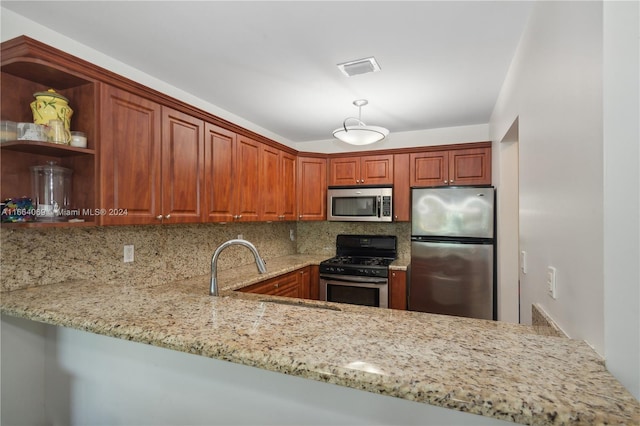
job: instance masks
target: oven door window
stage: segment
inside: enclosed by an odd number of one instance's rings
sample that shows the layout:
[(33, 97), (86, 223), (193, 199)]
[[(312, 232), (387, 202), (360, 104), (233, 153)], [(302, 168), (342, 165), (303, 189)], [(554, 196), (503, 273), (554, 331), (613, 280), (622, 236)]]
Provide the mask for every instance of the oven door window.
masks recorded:
[(335, 285), (327, 282), (327, 300), (334, 302), (355, 304), (359, 305), (379, 307), (380, 305), (380, 288), (372, 288), (356, 286), (350, 286), (345, 284)]
[(377, 206), (377, 196), (354, 196), (352, 197), (332, 197), (332, 216), (349, 217), (378, 217)]

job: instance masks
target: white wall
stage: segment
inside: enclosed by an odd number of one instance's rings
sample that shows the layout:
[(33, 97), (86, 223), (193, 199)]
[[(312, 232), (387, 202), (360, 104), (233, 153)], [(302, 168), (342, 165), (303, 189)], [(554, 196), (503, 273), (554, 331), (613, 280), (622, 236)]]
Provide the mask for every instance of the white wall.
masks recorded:
[(415, 131), (408, 132), (392, 133), (384, 140), (374, 145), (362, 146), (353, 146), (333, 139), (300, 143), (295, 143), (295, 149), (302, 152), (333, 153), (349, 152), (417, 147), (438, 145), (488, 141), (490, 136), (488, 123), (473, 125)]
[[(603, 300), (603, 221), (602, 108), (602, 4), (598, 2), (539, 2), (534, 8), (491, 120), (492, 139), (499, 141), (517, 117), (519, 122), (520, 188), (520, 246), (528, 255), (528, 273), (521, 276), (522, 318), (524, 323), (531, 323), (531, 304), (538, 302), (571, 337), (586, 340), (600, 353), (604, 353)], [(557, 267), (558, 295), (556, 301), (548, 296), (546, 290), (546, 266)]]
[[(528, 273), (521, 276), (521, 295), (523, 322), (531, 322), (531, 304), (539, 302), (570, 337), (585, 340), (606, 358), (609, 369), (638, 398), (638, 343), (640, 339), (638, 320), (640, 301), (638, 297), (638, 121), (637, 107), (638, 103), (638, 19), (637, 4), (631, 19), (624, 24), (611, 12), (603, 23), (603, 2), (538, 2), (535, 6), (490, 121), (492, 141), (500, 141), (517, 117), (519, 123), (520, 189), (520, 248), (528, 252)], [(619, 74), (613, 65), (611, 80), (627, 77), (617, 85), (630, 96), (628, 102), (636, 113), (625, 120), (631, 129), (613, 148), (609, 144), (615, 133), (603, 135), (603, 91), (607, 96), (614, 117), (628, 110), (609, 94), (609, 81), (603, 82), (603, 56), (605, 70), (615, 60), (625, 69), (630, 56), (634, 68)], [(623, 52), (603, 50), (603, 38), (620, 25), (636, 34)], [(557, 268), (558, 295), (555, 300), (546, 294), (546, 270), (549, 265)], [(614, 273), (617, 256), (622, 254), (633, 263)], [(608, 11), (617, 10), (625, 3), (605, 2)], [(609, 178), (610, 169), (617, 167), (619, 173), (614, 182)], [(613, 213), (624, 209), (623, 222), (619, 223)], [(616, 163), (627, 155), (626, 162)]]
[(604, 266), (605, 286), (604, 290), (605, 348), (608, 369), (626, 385), (636, 397), (640, 399), (640, 82), (640, 7), (638, 2), (604, 2), (604, 216)]
[(492, 144), (492, 181), (496, 187), (497, 244), (497, 281), (498, 303), (498, 320), (516, 323), (520, 323), (519, 276), (519, 153), (518, 147), (519, 129), (517, 118), (510, 128), (502, 139)]

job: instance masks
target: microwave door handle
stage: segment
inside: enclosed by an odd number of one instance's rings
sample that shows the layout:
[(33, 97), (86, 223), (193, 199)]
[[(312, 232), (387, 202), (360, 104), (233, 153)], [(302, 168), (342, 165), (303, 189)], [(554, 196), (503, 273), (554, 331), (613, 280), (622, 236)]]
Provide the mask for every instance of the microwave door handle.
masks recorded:
[(381, 218), (381, 210), (382, 198), (381, 196), (377, 196), (377, 214), (378, 218)]

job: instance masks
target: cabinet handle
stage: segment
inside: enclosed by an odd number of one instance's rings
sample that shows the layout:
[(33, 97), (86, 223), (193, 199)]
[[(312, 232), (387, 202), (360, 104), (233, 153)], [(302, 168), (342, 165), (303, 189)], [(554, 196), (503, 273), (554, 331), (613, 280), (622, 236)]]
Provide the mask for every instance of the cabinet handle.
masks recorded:
[(359, 182), (363, 183), (366, 181), (363, 179)]
[(358, 179), (357, 178), (356, 183), (360, 183), (360, 180)]
[(279, 288), (279, 283), (277, 283), (275, 284), (274, 285), (275, 288)]
[(163, 216), (161, 215), (157, 215), (159, 216), (156, 216), (157, 221), (158, 220), (162, 220)]
[(238, 219), (241, 219), (242, 217), (242, 215), (238, 215)]
[(444, 183), (447, 184), (448, 182), (448, 180), (444, 180)]
[(171, 215), (169, 214), (164, 217), (166, 219), (170, 219), (171, 217)]
[(303, 215), (299, 215), (299, 218), (302, 219), (303, 217)]
[(450, 183), (454, 183), (454, 180), (450, 180)]

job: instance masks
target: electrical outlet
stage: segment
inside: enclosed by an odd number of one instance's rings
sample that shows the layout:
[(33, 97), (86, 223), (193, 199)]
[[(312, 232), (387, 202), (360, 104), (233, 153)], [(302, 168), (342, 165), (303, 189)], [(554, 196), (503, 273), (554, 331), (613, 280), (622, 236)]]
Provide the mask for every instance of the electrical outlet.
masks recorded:
[(557, 272), (555, 267), (549, 266), (547, 272), (547, 283), (548, 295), (554, 299), (558, 298), (557, 297), (557, 276), (556, 278)]
[(134, 262), (134, 245), (124, 245), (124, 261), (125, 263)]
[(527, 254), (524, 250), (520, 252), (520, 267), (521, 271), (523, 274), (527, 274)]
[(290, 230), (289, 236), (291, 241), (295, 241), (295, 236), (294, 231), (295, 230), (291, 229)]

